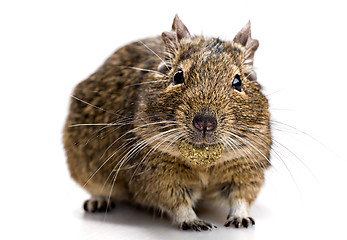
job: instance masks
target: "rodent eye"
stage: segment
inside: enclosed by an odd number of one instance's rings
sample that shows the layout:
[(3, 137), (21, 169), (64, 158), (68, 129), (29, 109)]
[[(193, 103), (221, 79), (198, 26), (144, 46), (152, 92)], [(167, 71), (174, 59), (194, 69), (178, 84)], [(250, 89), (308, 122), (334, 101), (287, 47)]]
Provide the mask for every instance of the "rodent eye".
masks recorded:
[(173, 79), (173, 85), (183, 84), (184, 82), (184, 78), (182, 69), (180, 69), (174, 74)]
[(241, 87), (242, 83), (240, 77), (240, 75), (238, 74), (236, 74), (232, 83), (232, 87), (236, 90), (240, 92), (241, 92)]

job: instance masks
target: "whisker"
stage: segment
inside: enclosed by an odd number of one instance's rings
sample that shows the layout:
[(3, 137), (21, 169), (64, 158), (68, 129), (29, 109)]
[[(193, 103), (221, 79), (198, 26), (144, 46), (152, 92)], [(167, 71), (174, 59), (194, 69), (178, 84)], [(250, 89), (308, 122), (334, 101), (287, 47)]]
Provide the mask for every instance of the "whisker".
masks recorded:
[[(284, 160), (278, 152), (278, 151), (273, 148), (272, 147), (273, 152), (276, 156), (276, 157), (286, 169), (286, 170), (290, 176), (300, 196), (302, 196), (299, 186), (297, 182), (294, 177), (293, 173), (292, 172)], [(255, 133), (255, 131), (264, 136), (266, 136), (257, 129), (255, 129), (244, 127), (243, 128), (250, 130), (252, 131), (247, 131), (250, 133), (256, 136), (257, 136), (258, 139), (262, 140), (265, 145), (265, 147), (271, 147), (262, 138)], [(307, 167), (305, 163), (304, 164), (300, 158), (299, 158), (292, 152), (287, 148), (284, 145), (280, 144), (281, 145), (297, 158), (309, 171), (312, 175), (313, 176), (315, 177), (308, 167)], [(271, 140), (273, 141), (275, 146), (278, 145), (279, 142), (277, 140), (273, 139)], [(238, 126), (241, 127), (243, 126)], [(254, 139), (253, 140), (254, 142)]]
[[(173, 137), (172, 134), (168, 134), (170, 135), (163, 138), (165, 139), (163, 139), (151, 148), (145, 155), (141, 160), (138, 165), (131, 177), (129, 182), (131, 182), (136, 173), (137, 170), (140, 165), (143, 164), (143, 163), (146, 159), (151, 153), (156, 151), (159, 147), (161, 145), (165, 142)], [(151, 144), (153, 142), (152, 140)]]
[(235, 137), (241, 141), (244, 142), (249, 145), (260, 154), (261, 154), (261, 156), (271, 164), (270, 161), (267, 156), (263, 155), (265, 154), (263, 153), (250, 142), (245, 139), (240, 137), (236, 134), (230, 132), (226, 132), (230, 134), (234, 137)]
[[(240, 152), (243, 157), (248, 157), (251, 161), (254, 167), (257, 169), (257, 167), (255, 163), (258, 163), (257, 165), (260, 167), (264, 168), (264, 166), (260, 166), (259, 163), (257, 160), (255, 155), (250, 151), (243, 147), (240, 149), (238, 148), (237, 147), (238, 142), (233, 139), (229, 137), (226, 139), (228, 139), (234, 143), (232, 144), (235, 144), (236, 145), (236, 149)], [(246, 160), (246, 162), (248, 165), (249, 167), (249, 164)], [(241, 153), (241, 150), (242, 150), (244, 154)]]
[(168, 65), (166, 63), (157, 53), (147, 46), (144, 42), (140, 40), (139, 42), (142, 44), (150, 51), (161, 60), (161, 61), (167, 68), (168, 69), (169, 69)]
[[(255, 161), (255, 163), (252, 159), (253, 157), (248, 154), (245, 150), (244, 148), (239, 149), (237, 146), (238, 145), (240, 145), (237, 141), (229, 137), (228, 136), (225, 140), (227, 141), (229, 146), (232, 145), (236, 147), (235, 148), (239, 153), (241, 156), (241, 158), (246, 158), (251, 160), (254, 167), (257, 169), (257, 166), (255, 165), (256, 159), (254, 159)], [(241, 164), (240, 159), (238, 156), (237, 158), (236, 156), (236, 160)], [(251, 167), (248, 161), (246, 161), (246, 165), (247, 164), (250, 169)], [(253, 172), (251, 170), (251, 174), (254, 178)], [(234, 149), (235, 154), (237, 155), (236, 151)], [(234, 148), (232, 146), (230, 147)], [(243, 153), (241, 151), (242, 149)], [(259, 173), (258, 174), (259, 176)]]
[(171, 148), (171, 145), (179, 139), (183, 137), (185, 134), (184, 132), (180, 132), (180, 129), (176, 129), (178, 130), (178, 132), (174, 134), (173, 133), (174, 137), (167, 145), (165, 149), (166, 152), (170, 146)]
[[(173, 126), (177, 123), (176, 122), (170, 121), (160, 121), (162, 122), (157, 122), (151, 123), (144, 125), (140, 126), (125, 133), (111, 143), (108, 147), (104, 152), (100, 158), (100, 159), (105, 155), (108, 150), (110, 150), (113, 145), (118, 141), (124, 137), (128, 134), (140, 128), (145, 127), (151, 125), (160, 124), (165, 123), (172, 122), (175, 124), (166, 125), (162, 127), (156, 129), (156, 130), (160, 130), (169, 127)], [(123, 150), (125, 146), (129, 144), (129, 142), (122, 147), (121, 147), (116, 151), (109, 156), (91, 175), (88, 179), (84, 186), (86, 186), (89, 182), (106, 163), (111, 159), (118, 153), (122, 150)]]
[(109, 123), (86, 123), (84, 124), (76, 124), (70, 125), (67, 127), (72, 127), (87, 126), (114, 126), (119, 124)]
[(137, 67), (127, 66), (118, 66), (121, 67), (137, 70), (142, 71), (155, 73), (163, 76), (167, 77), (167, 75), (155, 70), (141, 68)]
[[(300, 159), (294, 152), (277, 140), (276, 139), (272, 139), (272, 141), (274, 145), (283, 149), (289, 153), (297, 159), (310, 173), (315, 179), (316, 177), (311, 170), (305, 163), (305, 162)], [(257, 132), (262, 135), (265, 135), (262, 133), (258, 131), (260, 130), (256, 129), (246, 128), (252, 130), (253, 131), (249, 131), (251, 134), (255, 135), (258, 139), (262, 140), (262, 138), (255, 132)], [(265, 143), (267, 147), (271, 147), (264, 141), (263, 140), (264, 145)], [(276, 151), (277, 157), (278, 157), (282, 159), (278, 154)], [(284, 125), (288, 126), (287, 124)], [(283, 162), (285, 161), (283, 160), (282, 160)], [(243, 127), (245, 128), (247, 127)], [(273, 150), (275, 150), (274, 148)]]
[[(173, 116), (173, 114), (155, 114), (157, 115), (152, 115), (147, 117), (143, 117), (135, 120), (136, 119), (131, 119), (129, 116), (129, 121), (126, 119), (116, 120), (110, 123), (105, 123), (105, 125), (105, 126), (95, 131), (84, 139), (89, 138), (84, 145), (85, 146), (94, 138), (96, 138), (92, 136), (99, 133), (108, 127), (115, 126), (119, 126), (112, 131), (113, 132), (120, 128), (125, 126), (130, 125), (137, 122), (154, 117), (165, 116)], [(69, 127), (91, 126), (96, 125), (94, 124), (99, 125), (99, 123), (90, 123), (90, 125), (88, 124), (78, 124), (70, 125)], [(101, 123), (101, 127), (104, 123)], [(166, 121), (170, 121), (172, 120), (168, 120)]]
[(142, 82), (129, 85), (125, 85), (128, 86), (135, 86), (147, 84), (161, 82), (167, 82), (172, 80), (166, 79), (162, 79), (160, 80), (150, 81), (146, 82)]
[(146, 138), (138, 143), (129, 151), (126, 154), (117, 164), (115, 168), (119, 165), (118, 169), (116, 171), (115, 177), (118, 175), (120, 167), (122, 167), (125, 163), (127, 161), (132, 157), (139, 152), (145, 147), (149, 144), (158, 139), (158, 137), (162, 136), (163, 135), (176, 130), (177, 129), (171, 129), (164, 132), (159, 133), (147, 139)]
[(71, 95), (71, 97), (81, 102), (93, 107), (94, 108), (98, 109), (111, 114), (124, 118), (128, 118), (127, 117), (113, 112), (107, 110), (95, 105), (81, 99), (73, 95)]

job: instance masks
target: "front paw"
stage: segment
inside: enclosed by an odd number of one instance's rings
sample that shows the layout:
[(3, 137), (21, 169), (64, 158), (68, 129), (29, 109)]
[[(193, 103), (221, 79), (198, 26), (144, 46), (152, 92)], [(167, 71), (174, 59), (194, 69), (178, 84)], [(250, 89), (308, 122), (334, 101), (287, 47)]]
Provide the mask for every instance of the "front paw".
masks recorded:
[(85, 201), (83, 205), (84, 210), (87, 212), (93, 213), (98, 212), (107, 212), (115, 208), (115, 205), (113, 201), (112, 200), (101, 197), (93, 197), (90, 199)]
[(202, 231), (212, 230), (214, 228), (218, 228), (214, 225), (199, 219), (195, 219), (197, 220), (188, 221), (184, 221), (186, 222), (181, 223), (180, 228), (183, 230), (193, 230), (201, 232), (199, 231), (204, 230)]
[(255, 225), (255, 222), (253, 218), (249, 217), (241, 218), (243, 217), (235, 217), (231, 216), (230, 218), (229, 216), (224, 226), (227, 227), (244, 228), (249, 228), (247, 227)]

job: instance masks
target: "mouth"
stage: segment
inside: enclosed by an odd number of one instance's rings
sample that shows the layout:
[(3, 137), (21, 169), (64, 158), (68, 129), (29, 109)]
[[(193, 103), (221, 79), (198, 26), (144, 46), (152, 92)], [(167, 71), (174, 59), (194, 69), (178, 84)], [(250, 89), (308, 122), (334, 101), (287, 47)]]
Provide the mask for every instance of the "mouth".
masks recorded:
[(224, 150), (224, 146), (223, 145), (219, 143), (211, 145), (202, 144), (198, 145), (193, 144), (183, 140), (178, 141), (178, 148), (180, 153), (183, 157), (185, 159), (189, 162), (194, 165), (201, 166), (207, 166), (211, 165), (220, 159)]

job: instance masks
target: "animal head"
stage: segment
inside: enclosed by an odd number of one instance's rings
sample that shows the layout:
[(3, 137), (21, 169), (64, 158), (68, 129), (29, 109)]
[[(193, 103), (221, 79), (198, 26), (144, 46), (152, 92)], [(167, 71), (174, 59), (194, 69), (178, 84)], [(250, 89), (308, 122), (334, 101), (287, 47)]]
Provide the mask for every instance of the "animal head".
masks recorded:
[(187, 28), (180, 19), (176, 16), (173, 23), (171, 31), (162, 34), (166, 55), (157, 70), (162, 74), (157, 74), (156, 79), (148, 90), (146, 99), (143, 105), (143, 110), (147, 115), (156, 114), (157, 118), (148, 118), (148, 122), (159, 122), (148, 126), (147, 131), (152, 136), (157, 136), (157, 140), (151, 142), (152, 146), (156, 145), (159, 150), (178, 156), (177, 143), (181, 141), (188, 143), (194, 149), (209, 146), (224, 145), (224, 156), (227, 152), (231, 153), (241, 146), (249, 144), (250, 139), (254, 139), (256, 134), (265, 134), (268, 139), (269, 133), (269, 116), (267, 99), (261, 92), (261, 88), (256, 79), (256, 75), (253, 69), (253, 60), (254, 54), (258, 47), (258, 41), (251, 38), (250, 22), (239, 32), (231, 42), (221, 40), (217, 38), (207, 38), (200, 36), (191, 36)]

